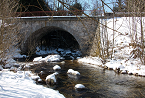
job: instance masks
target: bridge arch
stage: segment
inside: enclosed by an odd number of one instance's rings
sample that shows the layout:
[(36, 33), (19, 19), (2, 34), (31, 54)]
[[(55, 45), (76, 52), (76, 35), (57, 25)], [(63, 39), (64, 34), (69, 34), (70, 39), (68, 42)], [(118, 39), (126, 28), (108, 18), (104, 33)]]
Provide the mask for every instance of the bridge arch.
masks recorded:
[[(43, 27), (37, 30), (29, 35), (23, 44), (23, 47), (21, 47), (21, 50), (23, 50), (23, 53), (28, 54), (33, 53), (31, 54), (35, 53), (37, 45), (38, 46), (39, 46), (41, 41), (45, 39), (46, 41), (46, 38), (48, 42), (47, 44), (49, 43), (48, 47), (51, 44), (52, 46), (52, 43), (54, 47), (54, 43), (56, 46), (56, 40), (58, 44), (57, 45), (55, 48), (66, 48), (78, 50), (82, 50), (80, 49), (80, 45), (77, 39), (78, 39), (77, 36), (72, 35), (71, 33), (67, 31), (62, 28), (54, 26), (45, 26), (47, 27)], [(51, 37), (53, 37), (53, 39), (57, 39), (53, 41)], [(50, 42), (48, 41), (51, 41), (51, 43)]]

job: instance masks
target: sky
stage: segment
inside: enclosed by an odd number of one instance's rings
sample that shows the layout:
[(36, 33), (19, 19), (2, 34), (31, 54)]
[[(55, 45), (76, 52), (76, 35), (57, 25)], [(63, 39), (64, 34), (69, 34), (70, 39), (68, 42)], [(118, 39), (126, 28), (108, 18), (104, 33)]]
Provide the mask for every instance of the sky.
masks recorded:
[[(81, 0), (80, 3), (82, 3), (84, 6), (86, 1), (88, 5), (90, 5), (90, 8), (89, 9), (91, 10), (94, 9), (92, 7), (96, 5), (97, 1), (100, 2), (102, 5), (101, 0), (86, 0), (84, 1), (84, 0)], [(111, 9), (113, 9), (113, 2), (115, 2), (116, 0), (103, 0), (109, 7), (106, 6), (104, 6), (105, 7), (105, 10), (106, 12), (112, 12), (112, 10)], [(109, 7), (111, 7), (109, 8)], [(110, 8), (112, 8), (110, 9)], [(101, 5), (100, 5), (101, 6)]]
[[(85, 6), (85, 10), (92, 10), (95, 5), (96, 7), (97, 2), (100, 2), (101, 4), (101, 0), (77, 0), (77, 2), (81, 3), (84, 8)], [(115, 0), (102, 0), (107, 4), (109, 4), (107, 5), (111, 7), (109, 8), (106, 6), (105, 7), (105, 11), (108, 12), (113, 12), (109, 9), (111, 8), (113, 8), (113, 3), (111, 3), (117, 1)], [(49, 2), (50, 3), (48, 4), (53, 6), (54, 2), (53, 4), (54, 1), (57, 2), (58, 1), (57, 0), (45, 0)], [(71, 2), (69, 1), (75, 2), (75, 0), (67, 0), (67, 2)], [(57, 6), (57, 4), (56, 2), (56, 6)], [(64, 0), (64, 1), (65, 1), (66, 0)], [(101, 6), (101, 5), (100, 4), (100, 6)]]
[[(112, 12), (112, 10), (111, 9), (113, 9), (113, 2), (115, 2), (116, 0), (105, 0), (105, 3), (107, 3), (109, 7), (111, 7), (109, 8), (107, 6), (105, 6), (105, 10), (106, 10), (106, 12)], [(111, 4), (109, 4), (110, 2)], [(110, 8), (112, 8), (110, 9)]]

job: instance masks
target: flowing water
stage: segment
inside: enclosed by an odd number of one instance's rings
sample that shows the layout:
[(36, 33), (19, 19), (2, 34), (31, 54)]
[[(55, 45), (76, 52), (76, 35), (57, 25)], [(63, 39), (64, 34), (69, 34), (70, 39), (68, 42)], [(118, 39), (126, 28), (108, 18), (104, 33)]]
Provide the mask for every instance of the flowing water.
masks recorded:
[[(53, 68), (53, 66), (57, 64), (57, 65), (61, 66), (61, 71), (59, 71), (58, 79), (57, 80), (57, 84), (54, 86), (50, 86), (54, 89), (57, 90), (67, 98), (144, 98), (145, 96), (145, 77), (130, 76), (128, 75), (121, 74), (117, 74), (113, 71), (109, 70), (104, 70), (104, 69), (94, 65), (93, 66), (89, 64), (82, 64), (78, 63), (75, 59), (74, 61), (70, 60), (65, 60), (65, 63), (57, 62), (41, 64), (36, 65), (30, 68), (33, 72), (38, 73), (41, 71), (45, 72), (44, 73), (43, 75), (38, 74), (44, 81), (46, 77), (46, 76), (54, 72), (52, 68)], [(73, 69), (80, 72), (80, 77), (68, 76), (67, 73), (68, 69)], [(75, 90), (74, 88), (76, 84), (83, 84), (87, 89), (80, 91)], [(42, 83), (38, 85), (40, 85), (47, 86), (45, 87), (51, 87), (45, 84), (46, 83)]]

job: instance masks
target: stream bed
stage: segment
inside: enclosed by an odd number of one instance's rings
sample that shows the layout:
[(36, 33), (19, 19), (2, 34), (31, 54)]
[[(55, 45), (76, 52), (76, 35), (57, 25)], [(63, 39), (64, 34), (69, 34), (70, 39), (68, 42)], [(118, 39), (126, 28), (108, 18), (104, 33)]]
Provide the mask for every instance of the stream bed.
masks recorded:
[[(120, 74), (116, 74), (114, 71), (110, 70), (105, 70), (102, 68), (95, 65), (87, 64), (82, 64), (77, 62), (77, 60), (66, 60), (62, 62), (55, 62), (40, 64), (33, 66), (31, 66), (29, 70), (30, 70), (33, 72), (38, 74), (42, 80), (45, 80), (46, 76), (50, 74), (54, 73), (53, 68), (53, 66), (58, 65), (62, 68), (61, 69), (58, 76), (57, 83), (56, 85), (52, 86), (47, 85), (44, 81), (44, 83), (38, 83), (38, 85), (42, 85), (46, 87), (49, 87), (53, 89), (57, 90), (67, 98), (121, 98), (144, 98), (145, 96), (144, 91), (145, 93), (145, 78), (143, 77), (132, 76), (128, 75)], [(81, 74), (80, 77), (70, 76), (67, 75), (67, 73), (68, 69), (72, 69), (77, 71)], [(74, 88), (76, 84), (83, 84), (87, 89), (80, 91), (75, 90)], [(41, 71), (43, 71), (43, 74), (40, 74)]]

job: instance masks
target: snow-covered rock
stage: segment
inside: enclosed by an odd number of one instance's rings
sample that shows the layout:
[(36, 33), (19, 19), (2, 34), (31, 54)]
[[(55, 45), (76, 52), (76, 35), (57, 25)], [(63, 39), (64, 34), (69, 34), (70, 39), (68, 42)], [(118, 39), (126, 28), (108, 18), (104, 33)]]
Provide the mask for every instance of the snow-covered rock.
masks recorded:
[(128, 71), (128, 75), (133, 75), (133, 72), (132, 71)]
[(33, 62), (37, 62), (41, 61), (42, 57), (37, 57), (33, 59)]
[(36, 75), (32, 75), (34, 76), (31, 76), (31, 79), (35, 81), (39, 81), (37, 80), (40, 79), (40, 77)]
[(57, 80), (56, 82), (56, 76), (58, 73), (56, 71), (55, 73), (48, 75), (45, 80), (47, 84), (52, 85), (56, 84)]
[(114, 66), (115, 65), (111, 62), (108, 62), (105, 64), (106, 68), (111, 69), (115, 69)]
[(76, 84), (75, 87), (76, 90), (84, 90), (86, 87), (82, 84)]
[(57, 54), (59, 53), (55, 50), (57, 49), (51, 49), (53, 50), (47, 49), (45, 48), (47, 47), (40, 47), (43, 49), (41, 49), (38, 47), (36, 47), (36, 51), (37, 49), (36, 54), (39, 55), (46, 55), (52, 53)]
[(3, 69), (2, 65), (0, 65), (0, 71), (4, 70)]
[(29, 56), (25, 55), (21, 55), (20, 53), (20, 50), (19, 49), (16, 49), (15, 53), (16, 52), (13, 56), (13, 58), (25, 58)]
[(14, 63), (13, 67), (17, 67), (17, 68), (21, 66), (20, 64), (16, 63)]
[(6, 59), (8, 58), (6, 58), (2, 61), (6, 63), (4, 67), (6, 68), (10, 68), (17, 63), (16, 62), (14, 59), (10, 58)]
[(44, 71), (40, 71), (39, 74), (42, 75), (44, 74)]
[(67, 72), (67, 74), (75, 75), (76, 76), (81, 74), (77, 71), (72, 70), (74, 69), (69, 69)]
[(44, 58), (40, 57), (38, 57), (34, 58), (33, 62), (53, 62), (60, 61), (61, 57), (60, 55), (49, 55)]
[(14, 59), (10, 58), (8, 59), (6, 59), (6, 63), (8, 64), (9, 63), (16, 63), (16, 61)]
[(68, 59), (74, 59), (79, 56), (79, 57), (83, 55), (82, 54), (80, 51), (76, 50), (77, 51), (73, 50), (73, 51), (69, 49), (63, 49), (59, 48), (57, 49), (53, 49), (51, 50), (47, 48), (42, 46), (41, 49), (38, 47), (36, 47), (36, 51), (37, 49), (36, 54), (39, 55), (45, 55), (53, 53), (54, 54), (58, 54), (62, 56), (63, 57), (65, 57), (60, 59), (65, 59), (63, 58)]
[(17, 68), (16, 67), (12, 67), (11, 66), (10, 71), (12, 71), (16, 72), (17, 70)]
[(121, 74), (127, 74), (127, 70), (123, 70), (122, 69)]
[(140, 70), (138, 74), (140, 76), (145, 77), (145, 70)]
[(7, 63), (9, 64), (7, 64), (3, 67), (7, 68), (10, 68), (14, 65)]
[(53, 68), (53, 70), (57, 71), (55, 70), (60, 70), (62, 68), (58, 65), (55, 65)]
[(125, 65), (124, 67), (121, 63), (118, 67), (117, 65), (117, 69), (123, 70), (124, 68), (125, 70)]
[[(31, 76), (35, 75), (30, 71), (24, 71), (24, 75), (23, 77), (30, 77), (31, 79)], [(23, 71), (19, 71), (18, 73), (21, 73), (19, 74), (23, 73)]]
[(47, 62), (50, 62), (55, 61), (53, 62), (57, 61), (60, 61), (61, 56), (59, 55), (49, 55), (46, 57), (44, 58), (47, 58)]
[(37, 82), (38, 83), (42, 83), (44, 81), (42, 79), (38, 79)]

